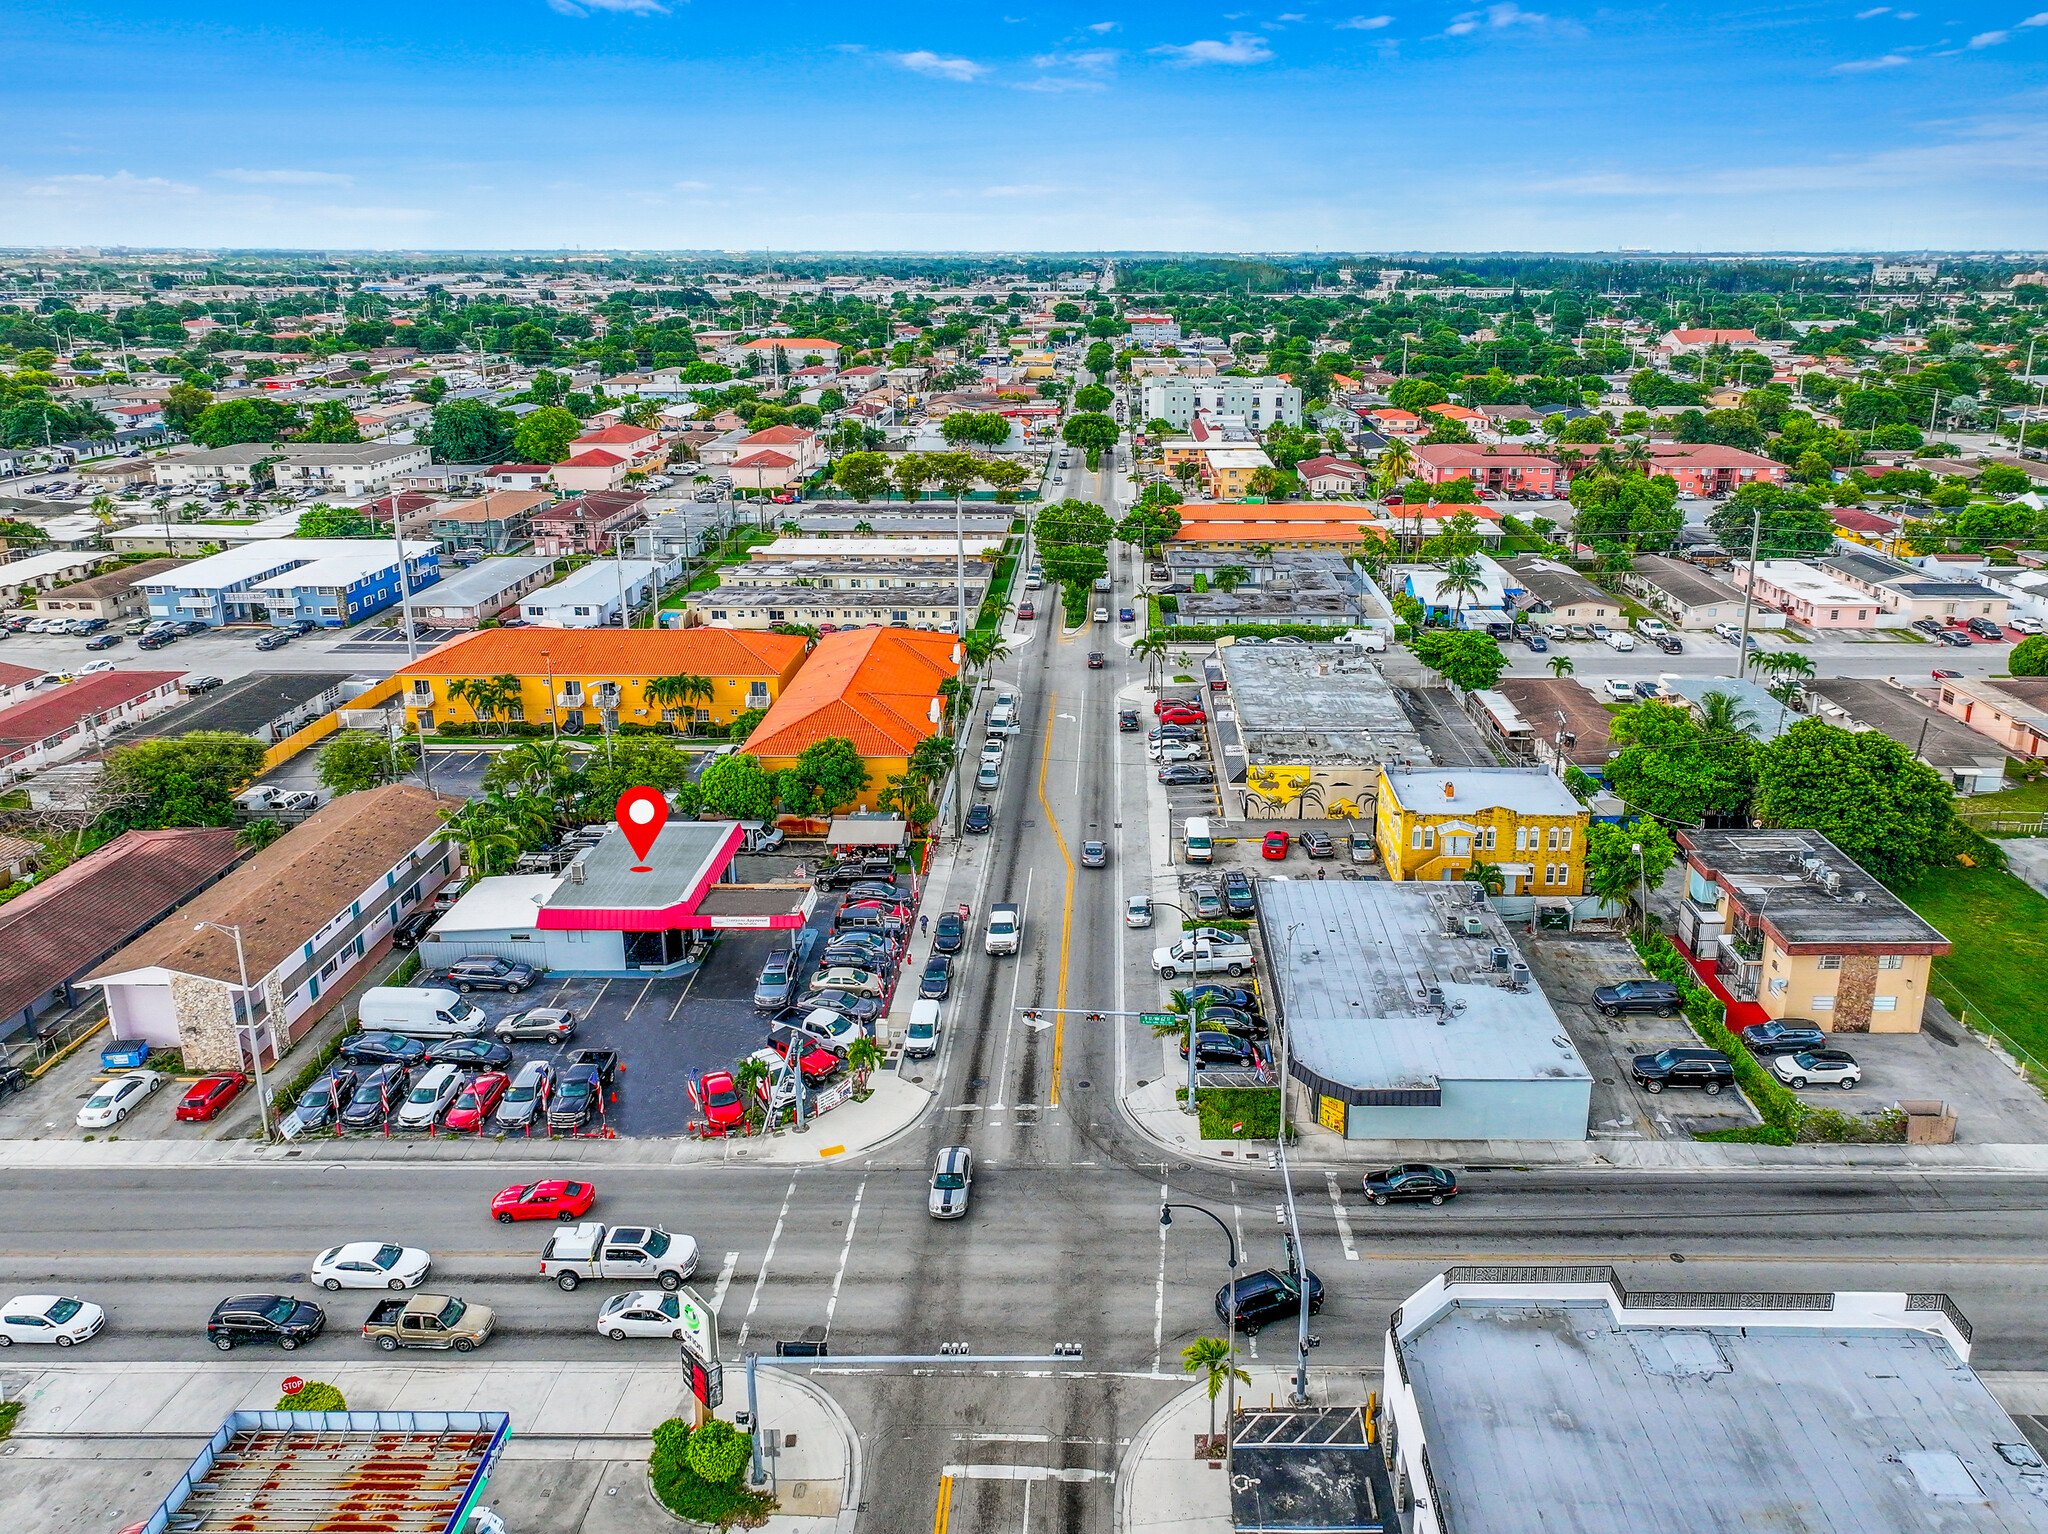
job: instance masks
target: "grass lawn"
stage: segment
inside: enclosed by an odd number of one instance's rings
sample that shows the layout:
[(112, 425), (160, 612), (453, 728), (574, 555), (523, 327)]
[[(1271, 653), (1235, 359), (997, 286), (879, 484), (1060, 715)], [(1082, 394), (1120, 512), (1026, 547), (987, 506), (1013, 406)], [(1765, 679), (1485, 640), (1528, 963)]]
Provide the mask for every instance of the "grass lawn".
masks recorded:
[(2031, 816), (2048, 815), (2048, 774), (2031, 783), (2021, 783), (1995, 794), (1970, 796), (1958, 801), (1958, 810), (1973, 822), (1989, 818), (2021, 818)]
[(2048, 972), (2048, 900), (2008, 873), (1953, 865), (1939, 868), (1895, 892), (1953, 943), (1953, 953), (1935, 960), (1933, 991), (1952, 1011), (1967, 1007), (1972, 1022), (1986, 1023), (2048, 1067), (2048, 1020), (2039, 1007), (2041, 977)]

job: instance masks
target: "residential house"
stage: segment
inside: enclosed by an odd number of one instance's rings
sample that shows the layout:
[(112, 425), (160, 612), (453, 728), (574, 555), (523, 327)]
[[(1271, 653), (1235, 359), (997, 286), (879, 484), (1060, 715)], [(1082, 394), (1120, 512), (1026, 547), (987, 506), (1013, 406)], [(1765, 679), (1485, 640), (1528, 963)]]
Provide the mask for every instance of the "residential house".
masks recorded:
[(2013, 756), (2031, 758), (2048, 756), (2048, 678), (2007, 678), (1995, 680), (1978, 678), (1946, 677), (1939, 680), (1938, 709), (1992, 740)]
[(119, 669), (82, 676), (68, 683), (36, 689), (21, 701), (0, 709), (0, 781), (11, 781), (50, 764), (106, 745), (113, 726), (132, 726), (184, 701), (176, 685), (183, 672)]
[(0, 1041), (33, 1028), (43, 1014), (70, 1009), (82, 1000), (78, 982), (100, 964), (214, 883), (241, 858), (234, 827), (129, 830), (0, 906), (0, 952), (8, 957), (0, 969)]
[[(775, 562), (756, 558), (722, 568), (718, 590), (759, 587), (800, 587), (836, 591), (885, 591), (944, 584), (951, 590), (957, 575), (949, 556), (947, 563), (912, 559), (847, 559), (824, 556)], [(990, 564), (970, 557), (960, 574), (966, 584), (968, 603), (978, 604), (992, 570)]]
[(1263, 470), (1272, 470), (1272, 462), (1261, 447), (1211, 447), (1203, 449), (1199, 456), (1202, 490), (1213, 501), (1240, 501), (1257, 494), (1251, 481)]
[(1875, 600), (1881, 614), (1890, 616), (1894, 625), (1905, 625), (1925, 619), (1943, 623), (1981, 616), (2003, 624), (2010, 602), (2007, 595), (1975, 580), (1946, 579), (1941, 569), (1927, 570), (1878, 552), (1854, 549), (1840, 550), (1820, 558), (1820, 569)]
[(36, 552), (0, 565), (0, 605), (10, 609), (25, 606), (40, 594), (66, 584), (88, 579), (93, 570), (107, 558), (107, 551), (101, 550)]
[(908, 759), (921, 740), (940, 731), (945, 706), (940, 683), (959, 674), (962, 658), (959, 642), (951, 635), (884, 628), (865, 628), (822, 636), (793, 684), (784, 691), (750, 735), (744, 747), (770, 773), (792, 766), (805, 748), (827, 738), (850, 738), (868, 770), (867, 787), (852, 801), (854, 809), (876, 808), (890, 778), (907, 772)]
[(1730, 700), (1739, 717), (1747, 715), (1747, 723), (1740, 724), (1741, 731), (1769, 744), (1800, 722), (1802, 716), (1783, 700), (1773, 697), (1764, 687), (1749, 679), (1720, 676), (1684, 676), (1665, 673), (1658, 678), (1659, 701), (1683, 705), (1703, 720), (1715, 696)]
[(1756, 349), (1764, 345), (1752, 330), (1745, 328), (1722, 329), (1706, 328), (1679, 328), (1665, 333), (1658, 342), (1659, 346), (1674, 354), (1693, 354), (1703, 352), (1710, 347), (1718, 344), (1738, 348)]
[(1413, 439), (1427, 434), (1430, 425), (1415, 413), (1394, 407), (1382, 407), (1360, 412), (1361, 417), (1375, 431), (1388, 438)]
[[(303, 618), (333, 629), (359, 622), (399, 600), (402, 591), (398, 549), (389, 540), (282, 538), (244, 544), (162, 573), (142, 584), (153, 617), (202, 621), (211, 625), (282, 622)], [(407, 539), (403, 544), (406, 588), (417, 593), (438, 579), (438, 543)]]
[(1958, 794), (1991, 793), (2004, 788), (2005, 751), (1978, 732), (1939, 710), (1921, 695), (1937, 696), (1935, 689), (1911, 689), (1891, 679), (1836, 677), (1802, 682), (1808, 712), (1842, 729), (1881, 733), (1942, 774)]
[[(1658, 610), (1669, 623), (1683, 630), (1711, 630), (1718, 624), (1740, 624), (1744, 605), (1743, 593), (1690, 563), (1662, 555), (1637, 555), (1632, 570), (1619, 577), (1624, 588)], [(1751, 604), (1751, 629), (1784, 627), (1783, 613), (1767, 613), (1758, 604)]]
[(645, 492), (599, 490), (552, 503), (534, 511), (529, 522), (535, 553), (557, 557), (594, 554), (609, 550), (620, 534), (639, 523), (645, 517)]
[(1311, 496), (1356, 495), (1366, 493), (1372, 473), (1361, 463), (1326, 454), (1297, 462), (1295, 472), (1304, 490)]
[(1551, 498), (1561, 495), (1569, 480), (1569, 471), (1555, 460), (1532, 453), (1481, 445), (1452, 443), (1422, 444), (1414, 449), (1417, 477), (1432, 485), (1468, 478), (1476, 487), (1511, 496), (1519, 494)]
[(632, 468), (643, 469), (655, 466), (662, 455), (662, 440), (659, 433), (651, 428), (620, 423), (608, 425), (594, 432), (587, 432), (572, 441), (568, 447), (572, 457), (588, 451), (599, 450), (626, 459)]
[(309, 672), (257, 672), (234, 678), (125, 737), (125, 743), (179, 737), (192, 732), (216, 732), (250, 736), (267, 746), (280, 742), (366, 690), (370, 684), (333, 670)]
[(282, 450), (282, 459), (271, 467), (273, 480), (279, 490), (310, 489), (327, 493), (354, 496), (373, 495), (391, 486), (399, 475), (425, 469), (432, 459), (427, 445), (324, 444), (302, 445), (277, 444), (272, 451)]
[(769, 336), (749, 341), (737, 341), (720, 348), (718, 352), (721, 361), (733, 366), (744, 365), (750, 358), (757, 359), (761, 371), (785, 374), (808, 364), (812, 357), (826, 363), (836, 363), (844, 348), (840, 342), (812, 337)]
[(422, 596), (416, 596), (406, 605), (415, 622), (446, 628), (475, 629), (482, 623), (516, 615), (518, 600), (554, 580), (556, 562), (549, 557), (522, 556), (483, 559), (432, 584)]
[(1678, 830), (1674, 833), (1685, 858), (1686, 887), (1679, 905), (1678, 941), (1698, 959), (1713, 959), (1717, 978), (1735, 1001), (1755, 1004), (1771, 1019), (1792, 1018), (1830, 1032), (1919, 1032), (1933, 958), (1951, 952), (1949, 941), (1820, 832), (1812, 830)]
[(1499, 561), (1509, 577), (1506, 588), (1520, 613), (1542, 622), (1572, 624), (1621, 623), (1620, 600), (1563, 562), (1532, 555)]
[(680, 578), (684, 562), (680, 557), (660, 559), (599, 559), (582, 566), (558, 582), (532, 592), (521, 599), (520, 616), (525, 622), (551, 628), (588, 628), (623, 624), (628, 614), (653, 604), (663, 590)]
[(1477, 862), (1500, 870), (1505, 894), (1574, 895), (1583, 893), (1587, 811), (1548, 767), (1520, 768), (1426, 769), (1382, 768), (1374, 832), (1389, 877), (1398, 881), (1457, 881)]
[(177, 565), (178, 560), (154, 559), (130, 564), (112, 572), (49, 590), (36, 598), (37, 611), (80, 619), (94, 618), (112, 622), (139, 615), (147, 609), (147, 600), (138, 588), (139, 584)]
[(1512, 622), (1514, 614), (1505, 589), (1510, 578), (1501, 566), (1483, 556), (1474, 558), (1474, 585), (1470, 590), (1446, 588), (1447, 572), (1435, 565), (1400, 564), (1389, 567), (1384, 577), (1391, 591), (1417, 602), (1426, 614), (1464, 628), (1482, 628), (1490, 624)]
[(1734, 560), (1729, 568), (1735, 586), (1752, 590), (1757, 600), (1780, 607), (1796, 622), (1813, 629), (1874, 629), (1880, 606), (1870, 593), (1846, 582), (1826, 569), (1798, 560), (1758, 560), (1752, 582), (1748, 560)]
[(0, 702), (16, 699), (34, 692), (47, 672), (43, 667), (24, 667), (0, 661)]
[(1000, 533), (971, 530), (958, 543), (950, 533), (943, 537), (889, 536), (893, 519), (871, 535), (811, 536), (785, 535), (748, 550), (748, 562), (753, 565), (780, 567), (795, 561), (819, 561), (856, 570), (871, 564), (883, 569), (910, 565), (928, 574), (941, 572), (950, 579), (958, 559), (964, 561), (969, 571), (986, 564), (1008, 541)]
[(353, 417), (363, 438), (367, 441), (391, 438), (431, 426), (434, 406), (426, 403), (408, 400), (389, 404), (366, 406), (354, 412)]
[[(514, 676), (519, 682), (511, 719), (581, 727), (587, 714), (615, 708), (622, 722), (645, 724), (702, 722), (723, 726), (748, 709), (769, 707), (791, 683), (806, 659), (806, 642), (798, 636), (702, 627), (685, 630), (623, 629), (488, 629), (451, 641), (398, 672), (408, 729), (431, 732), (443, 719), (472, 720), (476, 710), (451, 696), (450, 687), (460, 680)], [(646, 695), (654, 678), (701, 676), (712, 684), (709, 697), (656, 701)]]
[(1777, 461), (1745, 450), (1710, 444), (1647, 443), (1650, 454), (1649, 473), (1674, 479), (1682, 496), (1695, 498), (1726, 495), (1749, 483), (1784, 484), (1789, 480), (1791, 469)]
[(1617, 754), (1610, 737), (1611, 713), (1583, 684), (1569, 678), (1502, 676), (1493, 689), (1507, 700), (1528, 724), (1528, 755), (1561, 776), (1574, 766), (1591, 778), (1603, 778), (1608, 762)]
[(491, 554), (505, 554), (531, 541), (533, 514), (550, 504), (552, 498), (544, 491), (500, 491), (469, 499), (437, 505), (426, 522), (426, 530), (450, 550), (475, 550)]
[(463, 802), (410, 785), (396, 784), (339, 796), (184, 906), (177, 916), (127, 945), (87, 977), (104, 987), (112, 1036), (180, 1050), (188, 1072), (242, 1068), (258, 1053), (275, 1060), (345, 996), (357, 973), (385, 951), (392, 930), (455, 872), (456, 859), (441, 812)]
[(591, 449), (579, 453), (564, 462), (554, 465), (549, 474), (549, 482), (557, 489), (568, 492), (599, 492), (612, 490), (623, 484), (633, 466), (627, 458), (602, 449)]
[(542, 464), (499, 464), (484, 469), (475, 477), (487, 489), (495, 491), (542, 491), (548, 489), (554, 466)]

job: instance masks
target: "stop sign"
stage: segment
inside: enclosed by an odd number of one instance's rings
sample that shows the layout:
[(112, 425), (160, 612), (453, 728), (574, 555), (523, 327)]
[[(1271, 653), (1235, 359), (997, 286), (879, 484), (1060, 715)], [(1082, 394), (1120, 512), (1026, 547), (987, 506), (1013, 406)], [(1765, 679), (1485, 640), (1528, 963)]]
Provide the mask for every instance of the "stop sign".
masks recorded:
[(295, 1376), (285, 1377), (282, 1383), (283, 1393), (287, 1395), (296, 1395), (302, 1391), (305, 1383), (302, 1378)]

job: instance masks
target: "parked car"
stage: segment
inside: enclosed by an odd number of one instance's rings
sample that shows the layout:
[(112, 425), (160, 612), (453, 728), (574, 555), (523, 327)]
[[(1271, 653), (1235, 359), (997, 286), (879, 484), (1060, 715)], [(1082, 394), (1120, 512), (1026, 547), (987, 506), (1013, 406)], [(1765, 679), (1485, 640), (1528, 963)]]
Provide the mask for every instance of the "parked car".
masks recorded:
[(507, 1069), (513, 1060), (513, 1052), (505, 1043), (479, 1036), (441, 1040), (430, 1047), (426, 1056), (428, 1065), (447, 1063), (464, 1069), (493, 1071)]
[(1137, 711), (1133, 709), (1124, 709), (1119, 712), (1119, 732), (1135, 732), (1140, 729), (1141, 725), (1140, 717)]
[[(1254, 1050), (1250, 1042), (1227, 1031), (1198, 1031), (1196, 1035), (1197, 1069), (1215, 1065), (1230, 1067), (1250, 1068), (1255, 1062)], [(1180, 1056), (1185, 1059), (1188, 1053), (1187, 1039), (1183, 1033), (1179, 1047)]]
[(1988, 641), (2001, 642), (2005, 637), (2003, 628), (1991, 619), (1980, 616), (1974, 616), (1967, 620), (1965, 625), (1971, 634)]
[(400, 1034), (382, 1031), (365, 1031), (350, 1035), (341, 1044), (339, 1052), (342, 1058), (358, 1065), (400, 1064), (409, 1068), (424, 1063), (428, 1046), (423, 1040)]
[(977, 803), (969, 809), (964, 822), (964, 830), (970, 834), (987, 834), (993, 827), (993, 811), (991, 806), (986, 803)]
[(1657, 637), (1656, 643), (1662, 652), (1668, 654), (1684, 654), (1684, 646), (1682, 640), (1675, 634), (1667, 633)]
[(1267, 832), (1262, 839), (1261, 848), (1261, 856), (1268, 860), (1282, 860), (1287, 857), (1290, 846), (1290, 836), (1288, 832), (1276, 829)]
[(1829, 1036), (1818, 1028), (1796, 1020), (1768, 1022), (1745, 1027), (1739, 1035), (1745, 1047), (1754, 1055), (1765, 1058), (1796, 1054), (1804, 1051), (1829, 1047)]
[(1459, 1192), (1456, 1175), (1447, 1169), (1428, 1164), (1415, 1163), (1367, 1173), (1364, 1179), (1364, 1191), (1374, 1204), (1383, 1206), (1394, 1201), (1425, 1201), (1438, 1206)]
[(942, 914), (934, 925), (932, 947), (934, 952), (942, 954), (952, 954), (960, 952), (964, 945), (966, 929), (965, 922), (957, 912), (947, 912)]
[(464, 1074), (453, 1064), (430, 1065), (417, 1079), (390, 1124), (394, 1130), (425, 1130), (431, 1128), (454, 1101), (463, 1086)]
[(564, 1220), (578, 1218), (590, 1211), (597, 1195), (594, 1186), (586, 1182), (552, 1179), (506, 1188), (493, 1198), (491, 1209), (493, 1216), (500, 1224), (532, 1219)]
[(294, 636), (289, 632), (282, 630), (273, 630), (259, 638), (254, 645), (257, 650), (266, 652), (277, 650), (291, 643)]
[(413, 949), (434, 925), (439, 913), (428, 910), (420, 910), (409, 915), (393, 930), (392, 939), (393, 947), (401, 949)]
[(1221, 919), (1225, 914), (1225, 901), (1216, 886), (1205, 884), (1196, 884), (1187, 890), (1197, 919)]
[(1189, 763), (1176, 763), (1159, 766), (1156, 779), (1162, 784), (1169, 785), (1197, 786), (1213, 784), (1213, 773), (1208, 768)]
[(1693, 1087), (1713, 1096), (1734, 1084), (1734, 1072), (1728, 1057), (1718, 1050), (1678, 1048), (1668, 1048), (1657, 1053), (1638, 1056), (1632, 1062), (1632, 1078), (1648, 1092), (1655, 1095), (1670, 1087)]
[(66, 1348), (90, 1339), (104, 1327), (105, 1311), (99, 1306), (76, 1298), (50, 1294), (13, 1296), (0, 1309), (0, 1348), (16, 1344), (51, 1344)]
[(560, 1076), (548, 1109), (548, 1123), (552, 1129), (578, 1130), (593, 1117), (602, 1117), (606, 1092), (616, 1069), (616, 1052), (607, 1050), (578, 1050)]
[(796, 1020), (820, 1009), (832, 1011), (860, 1023), (870, 1023), (881, 1015), (882, 1009), (879, 999), (834, 991), (822, 991), (805, 998), (802, 1004), (772, 1019), (771, 1024)]
[(740, 1126), (745, 1119), (745, 1105), (732, 1074), (723, 1070), (705, 1073), (690, 1089), (693, 1101), (713, 1128), (724, 1131)]
[(1206, 715), (1198, 709), (1180, 707), (1166, 710), (1159, 715), (1162, 722), (1173, 724), (1200, 724), (1206, 720)]
[(182, 1121), (211, 1121), (238, 1096), (248, 1083), (250, 1077), (239, 1071), (215, 1072), (200, 1078), (189, 1087), (175, 1110), (175, 1119)]
[(1838, 1048), (1804, 1050), (1796, 1054), (1774, 1056), (1769, 1063), (1773, 1073), (1788, 1086), (1797, 1089), (1813, 1085), (1829, 1085), (1851, 1090), (1861, 1082), (1861, 1070), (1853, 1056)]
[(1148, 747), (1170, 742), (1198, 742), (1203, 739), (1202, 731), (1196, 726), (1170, 724), (1161, 726), (1148, 733)]
[(1247, 918), (1254, 914), (1256, 906), (1255, 896), (1251, 880), (1243, 871), (1234, 869), (1226, 872), (1223, 881), (1223, 899), (1228, 915), (1233, 918)]
[(953, 1219), (962, 1217), (968, 1212), (973, 1178), (973, 1158), (971, 1150), (963, 1145), (942, 1148), (936, 1155), (928, 1189), (927, 1213), (934, 1219)]
[(797, 962), (793, 951), (782, 949), (771, 953), (759, 971), (751, 1003), (758, 1010), (778, 1010), (789, 1005), (795, 991)]
[(1244, 988), (1204, 982), (1190, 988), (1187, 993), (1190, 1006), (1203, 1002), (1230, 1007), (1257, 1016), (1260, 1010), (1258, 999), (1254, 993)]
[(1149, 895), (1139, 894), (1131, 894), (1127, 900), (1125, 915), (1125, 925), (1130, 928), (1139, 929), (1151, 926), (1154, 919), (1153, 901)]
[(921, 999), (944, 999), (950, 992), (951, 959), (944, 953), (933, 953), (928, 959), (921, 977), (918, 994)]
[(1335, 840), (1327, 831), (1312, 829), (1301, 833), (1300, 838), (1305, 854), (1312, 859), (1329, 859), (1335, 857), (1337, 850)]
[(1102, 868), (1106, 866), (1108, 859), (1107, 843), (1099, 840), (1089, 840), (1082, 843), (1080, 851), (1080, 865), (1085, 868)]
[(1035, 604), (1026, 600), (1019, 605), (1016, 615), (1020, 621), (1035, 621)]
[(493, 1028), (493, 1036), (502, 1041), (538, 1040), (558, 1044), (572, 1038), (576, 1030), (576, 1016), (571, 1010), (554, 1007), (529, 1008), (501, 1019)]
[(347, 1288), (363, 1288), (401, 1290), (415, 1287), (423, 1281), (431, 1265), (431, 1256), (425, 1250), (372, 1241), (344, 1243), (316, 1255), (307, 1274), (310, 1281), (332, 1292)]
[(495, 1122), (506, 1128), (528, 1128), (538, 1119), (543, 1122), (546, 1108), (552, 1094), (554, 1079), (553, 1065), (543, 1060), (530, 1060), (519, 1069), (496, 1107)]
[(868, 857), (842, 861), (822, 868), (813, 875), (813, 884), (818, 890), (847, 889), (857, 883), (865, 881), (892, 882), (895, 874), (894, 859), (887, 857)]
[(338, 1128), (359, 1131), (373, 1128), (382, 1123), (403, 1103), (410, 1087), (410, 1072), (406, 1066), (393, 1062), (376, 1066), (358, 1079), (353, 1092), (337, 1121)]
[(1966, 634), (1954, 629), (1941, 629), (1933, 636), (1940, 642), (1955, 647), (1970, 647), (1973, 642)]
[(1527, 649), (1533, 652), (1548, 652), (1548, 642), (1541, 633), (1531, 629), (1522, 636), (1522, 641)]
[(1198, 740), (1166, 738), (1153, 742), (1148, 748), (1148, 753), (1155, 762), (1163, 763), (1201, 760), (1205, 754), (1203, 747)]
[(1593, 1004), (1603, 1015), (1611, 1018), (1627, 1014), (1653, 1013), (1663, 1017), (1676, 1016), (1682, 1000), (1678, 987), (1668, 982), (1652, 980), (1622, 982), (1615, 985), (1596, 988), (1592, 995)]
[(103, 651), (116, 647), (124, 642), (122, 636), (114, 634), (100, 634), (89, 640), (84, 648), (94, 651)]
[(511, 961), (495, 955), (474, 955), (455, 962), (434, 982), (449, 985), (459, 992), (467, 993), (478, 989), (501, 990), (517, 995), (538, 979), (540, 972), (530, 965)]
[(101, 1084), (77, 1113), (75, 1121), (79, 1128), (92, 1129), (111, 1127), (124, 1121), (131, 1111), (156, 1092), (168, 1078), (158, 1072), (144, 1069), (125, 1073)]
[(1265, 1039), (1270, 1032), (1266, 1021), (1255, 1013), (1212, 1002), (1201, 1010), (1200, 1023), (1202, 1029), (1229, 1033), (1238, 1038), (1257, 1041)]
[(288, 1352), (316, 1338), (324, 1328), (325, 1316), (318, 1304), (288, 1296), (266, 1294), (233, 1296), (216, 1305), (205, 1328), (208, 1340), (223, 1353), (245, 1343), (271, 1343)]
[(492, 1069), (467, 1077), (447, 1113), (445, 1124), (449, 1130), (481, 1132), (509, 1087), (509, 1076), (502, 1070)]
[(1162, 719), (1170, 712), (1183, 712), (1193, 714), (1198, 720), (1205, 717), (1200, 699), (1196, 698), (1180, 699), (1162, 697), (1154, 701), (1154, 714)]
[(306, 1128), (322, 1128), (337, 1122), (342, 1111), (356, 1091), (358, 1073), (345, 1063), (337, 1063), (319, 1076), (300, 1094), (294, 1110), (301, 1125)]
[[(1257, 1335), (1263, 1326), (1299, 1315), (1304, 1291), (1301, 1280), (1292, 1273), (1269, 1268), (1237, 1278), (1234, 1285), (1226, 1283), (1217, 1293), (1213, 1307), (1219, 1320), (1248, 1337)], [(1307, 1274), (1306, 1289), (1310, 1315), (1319, 1314), (1323, 1307), (1324, 1291), (1320, 1278), (1311, 1271)], [(1234, 1316), (1229, 1306), (1234, 1293), (1237, 1306)]]

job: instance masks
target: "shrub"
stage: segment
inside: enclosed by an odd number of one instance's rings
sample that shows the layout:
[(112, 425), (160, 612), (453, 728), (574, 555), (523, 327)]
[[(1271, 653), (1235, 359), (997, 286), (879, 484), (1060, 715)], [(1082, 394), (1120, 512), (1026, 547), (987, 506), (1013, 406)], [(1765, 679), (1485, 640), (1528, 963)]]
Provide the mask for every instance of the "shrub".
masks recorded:
[(348, 1410), (342, 1391), (331, 1384), (319, 1381), (308, 1381), (297, 1394), (289, 1394), (281, 1397), (275, 1410), (282, 1411), (339, 1412)]
[(722, 1484), (737, 1480), (751, 1456), (751, 1437), (738, 1432), (730, 1423), (715, 1418), (691, 1434), (685, 1447), (688, 1467), (709, 1483)]
[[(745, 1490), (737, 1481), (751, 1451), (751, 1441), (726, 1423), (714, 1421), (694, 1433), (687, 1422), (677, 1417), (660, 1424), (653, 1432), (654, 1447), (650, 1459), (650, 1480), (657, 1499), (679, 1518), (726, 1528), (736, 1524), (743, 1527), (756, 1527), (779, 1507), (774, 1497)], [(739, 1455), (730, 1475), (718, 1482), (708, 1479), (691, 1466), (701, 1437), (710, 1441), (703, 1455), (718, 1468), (736, 1445)]]

